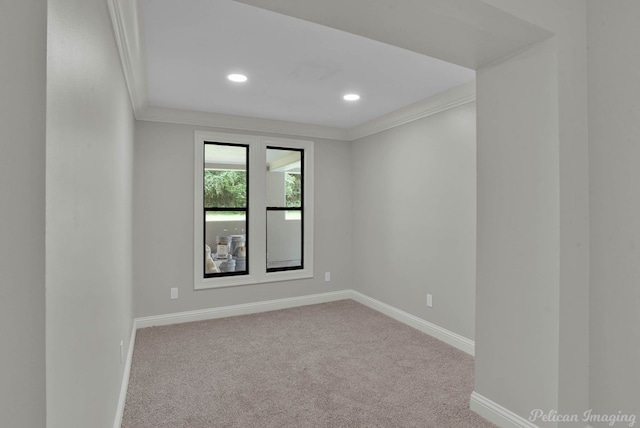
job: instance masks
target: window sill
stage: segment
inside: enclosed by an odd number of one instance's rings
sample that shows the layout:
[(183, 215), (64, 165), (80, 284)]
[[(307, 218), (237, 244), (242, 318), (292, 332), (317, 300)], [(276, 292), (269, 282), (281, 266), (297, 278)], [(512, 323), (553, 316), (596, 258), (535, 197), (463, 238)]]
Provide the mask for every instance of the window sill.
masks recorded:
[(309, 269), (303, 269), (302, 270), (275, 272), (266, 273), (260, 278), (250, 275), (235, 276), (216, 278), (203, 278), (196, 282), (194, 286), (194, 290), (203, 290), (210, 289), (263, 284), (295, 280), (310, 279), (314, 278), (313, 272)]

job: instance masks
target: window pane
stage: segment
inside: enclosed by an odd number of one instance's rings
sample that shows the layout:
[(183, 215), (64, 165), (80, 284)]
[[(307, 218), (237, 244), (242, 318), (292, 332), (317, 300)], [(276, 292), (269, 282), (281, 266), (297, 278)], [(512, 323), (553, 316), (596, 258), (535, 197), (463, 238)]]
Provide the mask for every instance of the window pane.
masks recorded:
[(267, 151), (267, 176), (266, 180), (267, 188), (267, 206), (272, 207), (302, 207), (302, 191), (303, 187), (302, 166), (302, 151), (298, 150), (276, 149), (270, 147)]
[(204, 147), (203, 195), (204, 209), (204, 277), (209, 277), (218, 275), (222, 276), (247, 273), (247, 239), (248, 197), (247, 168), (248, 146), (205, 142)]
[[(227, 219), (217, 219), (212, 221), (208, 220), (205, 223), (205, 274), (216, 274), (228, 272), (246, 272), (247, 268), (246, 262), (247, 258), (246, 220), (238, 220), (234, 218), (238, 214), (244, 214), (244, 212), (239, 213), (235, 213)], [(216, 211), (215, 215), (222, 214)]]
[(204, 208), (244, 208), (247, 204), (247, 176), (246, 172), (247, 164), (247, 147), (206, 143), (204, 151)]
[(302, 219), (290, 220), (286, 218), (287, 211), (279, 210), (269, 210), (267, 213), (267, 269), (274, 269), (302, 267)]
[(267, 201), (267, 271), (303, 268), (303, 244), (302, 240), (304, 178), (303, 161), (303, 150), (268, 147), (266, 155), (267, 169), (266, 175)]

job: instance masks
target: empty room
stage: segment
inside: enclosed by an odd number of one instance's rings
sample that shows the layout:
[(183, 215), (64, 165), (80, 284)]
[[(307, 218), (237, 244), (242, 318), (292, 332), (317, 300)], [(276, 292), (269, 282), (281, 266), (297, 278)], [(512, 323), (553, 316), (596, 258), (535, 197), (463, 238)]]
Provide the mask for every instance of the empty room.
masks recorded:
[(639, 265), (640, 172), (638, 54), (640, 3), (630, 0), (427, 0), (423, 1), (199, 0), (33, 0), (0, 4), (1, 229), (0, 276), (2, 331), (0, 425), (10, 427), (339, 427), (632, 427), (640, 410)]

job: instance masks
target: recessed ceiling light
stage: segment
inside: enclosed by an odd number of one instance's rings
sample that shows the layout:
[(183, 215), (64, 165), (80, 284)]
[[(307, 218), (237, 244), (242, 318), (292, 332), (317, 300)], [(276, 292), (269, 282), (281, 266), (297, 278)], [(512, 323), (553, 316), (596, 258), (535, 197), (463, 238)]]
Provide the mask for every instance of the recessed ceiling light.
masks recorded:
[(227, 76), (228, 80), (233, 81), (231, 82), (236, 82), (240, 83), (245, 82), (248, 80), (247, 76), (242, 74), (231, 74)]
[(355, 94), (351, 93), (353, 94), (348, 94), (344, 95), (343, 99), (347, 101), (356, 101), (360, 99), (360, 96), (357, 94)]

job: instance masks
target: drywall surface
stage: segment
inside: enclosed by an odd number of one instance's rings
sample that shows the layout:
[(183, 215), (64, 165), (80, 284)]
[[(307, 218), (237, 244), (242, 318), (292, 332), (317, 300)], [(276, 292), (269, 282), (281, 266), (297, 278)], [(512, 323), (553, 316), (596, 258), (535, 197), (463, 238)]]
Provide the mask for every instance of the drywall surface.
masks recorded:
[[(351, 150), (348, 143), (328, 140), (315, 140), (314, 151), (315, 210), (314, 239), (315, 246), (314, 275), (312, 279), (202, 290), (194, 291), (193, 250), (194, 228), (194, 135), (196, 130), (209, 131), (222, 131), (218, 129), (185, 125), (139, 121), (136, 125), (134, 180), (134, 294), (135, 317), (141, 317), (313, 294), (351, 288), (352, 280), (351, 257)], [(179, 288), (179, 299), (170, 300), (170, 290), (173, 286)], [(324, 282), (324, 274), (331, 271), (331, 282)], [(241, 133), (237, 131), (222, 130), (224, 132)]]
[(15, 2), (1, 1), (0, 7), (0, 236), (0, 427), (43, 427), (45, 423), (45, 253), (44, 247), (45, 215), (44, 210), (45, 190), (46, 24), (47, 4), (40, 1), (25, 1)]
[[(527, 419), (534, 409), (581, 415), (588, 406), (589, 357), (589, 227), (586, 92), (586, 17), (585, 2), (486, 0), (492, 5), (553, 32), (554, 37), (529, 50), (477, 70), (478, 109), (478, 252), (476, 342), (476, 392)], [(537, 419), (534, 423), (544, 426), (557, 425)], [(584, 426), (579, 423), (562, 426)]]
[(113, 427), (124, 367), (120, 359), (120, 341), (124, 342), (126, 356), (132, 324), (131, 260), (133, 117), (114, 38), (106, 2), (101, 0), (49, 0), (48, 27), (47, 100), (47, 203), (46, 210), (47, 362), (47, 428)]
[[(616, 415), (620, 412), (640, 418), (640, 370), (638, 366), (640, 359), (640, 210), (640, 106), (638, 102), (640, 91), (638, 44), (640, 37), (640, 2), (625, 0), (613, 2), (588, 1), (588, 29), (589, 147), (590, 153), (591, 271), (590, 344), (591, 370), (590, 387), (591, 403), (594, 413)], [(593, 423), (594, 428), (608, 426), (606, 422)], [(620, 422), (614, 426), (629, 426), (629, 422)]]
[(327, 0), (320, 2), (313, 0), (236, 0), (241, 2), (356, 34), (372, 39), (438, 58), (473, 69), (481, 66), (547, 38), (551, 33), (498, 8), (494, 8), (480, 0), (426, 0), (398, 3), (391, 0), (352, 0), (346, 3), (340, 0)]
[[(476, 162), (476, 110), (473, 102), (353, 142), (353, 219), (354, 289), (472, 340), (475, 330)], [(433, 308), (426, 307), (426, 293), (433, 294)]]
[[(553, 409), (557, 407), (558, 350), (559, 224), (558, 147), (555, 55), (545, 45), (507, 62), (478, 71), (478, 234), (476, 384), (476, 392), (523, 416), (534, 408)], [(510, 103), (515, 97), (527, 108), (528, 117)], [(499, 109), (502, 115), (492, 114)]]

